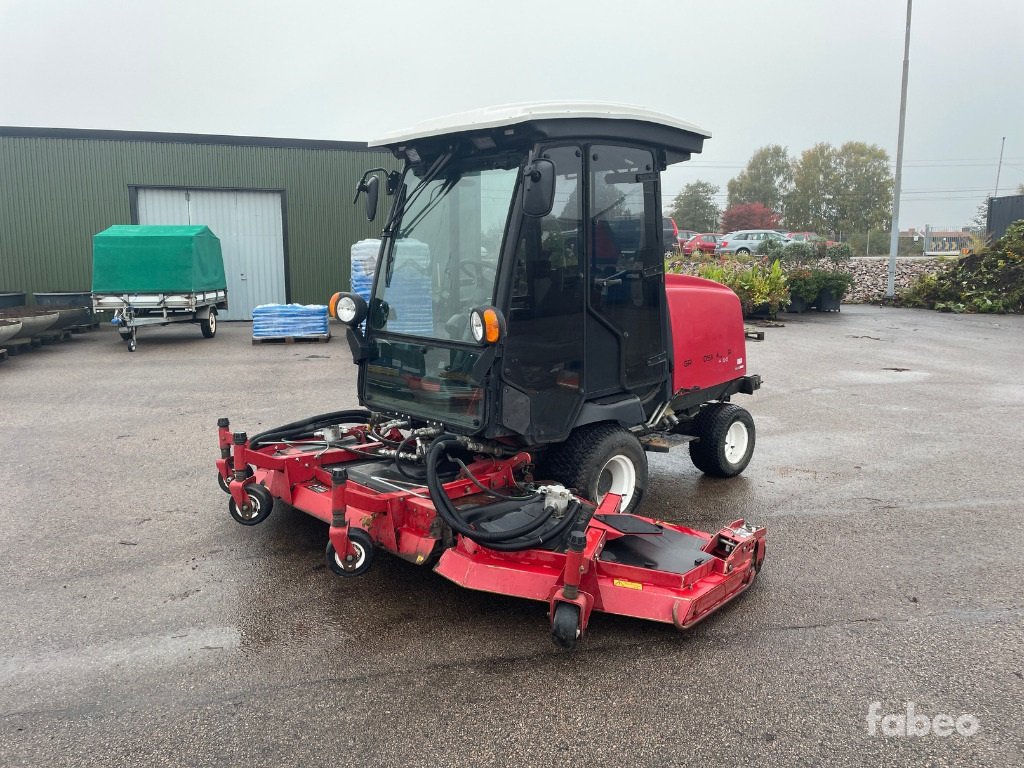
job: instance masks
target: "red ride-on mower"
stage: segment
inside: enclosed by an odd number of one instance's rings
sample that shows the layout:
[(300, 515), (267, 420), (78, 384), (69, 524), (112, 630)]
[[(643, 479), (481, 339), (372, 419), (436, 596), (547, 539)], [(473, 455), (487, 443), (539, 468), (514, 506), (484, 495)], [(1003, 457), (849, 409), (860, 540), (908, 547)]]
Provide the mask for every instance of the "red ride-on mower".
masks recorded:
[(754, 450), (753, 419), (730, 398), (759, 389), (760, 377), (747, 374), (742, 312), (736, 294), (716, 282), (664, 273), (660, 170), (701, 150), (707, 134), (692, 125), (646, 111), (601, 105), (541, 105), (487, 110), (378, 141), (404, 163), (403, 171), (370, 170), (358, 185), (373, 221), (382, 180), (393, 201), (384, 226), (372, 294), (340, 293), (331, 298), (331, 313), (344, 323), (358, 376), (359, 410), (328, 413), (249, 437), (219, 420), (219, 479), (234, 519), (249, 526), (266, 519), (277, 499), (330, 524), (327, 564), (339, 576), (361, 575), (379, 550), (422, 564), (465, 587), (547, 602), (555, 642), (572, 648), (596, 610), (690, 627), (749, 587), (765, 556), (764, 530), (737, 519), (712, 534), (634, 514), (649, 483), (646, 453), (686, 444), (694, 464), (708, 476), (729, 477), (744, 471)]

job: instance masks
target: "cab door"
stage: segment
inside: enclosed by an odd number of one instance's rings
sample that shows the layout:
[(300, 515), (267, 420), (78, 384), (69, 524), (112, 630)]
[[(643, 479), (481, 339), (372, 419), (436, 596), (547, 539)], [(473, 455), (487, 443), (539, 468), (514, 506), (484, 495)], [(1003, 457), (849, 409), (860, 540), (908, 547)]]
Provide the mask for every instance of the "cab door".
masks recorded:
[(664, 320), (664, 247), (661, 241), (661, 214), (659, 174), (652, 151), (625, 146), (591, 145), (588, 149), (588, 309), (586, 325), (586, 375), (588, 399), (623, 392), (634, 393), (644, 402), (658, 400), (650, 396), (667, 384), (669, 367)]

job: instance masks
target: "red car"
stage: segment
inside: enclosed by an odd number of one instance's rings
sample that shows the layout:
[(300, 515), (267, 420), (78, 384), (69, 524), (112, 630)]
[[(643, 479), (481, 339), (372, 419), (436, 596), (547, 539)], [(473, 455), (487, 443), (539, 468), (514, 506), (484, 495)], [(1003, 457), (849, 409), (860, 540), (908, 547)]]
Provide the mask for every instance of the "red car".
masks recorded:
[(693, 255), (695, 250), (701, 251), (702, 253), (714, 255), (717, 242), (721, 239), (721, 235), (714, 233), (704, 233), (702, 234), (696, 234), (685, 242), (682, 246), (683, 254), (687, 256)]

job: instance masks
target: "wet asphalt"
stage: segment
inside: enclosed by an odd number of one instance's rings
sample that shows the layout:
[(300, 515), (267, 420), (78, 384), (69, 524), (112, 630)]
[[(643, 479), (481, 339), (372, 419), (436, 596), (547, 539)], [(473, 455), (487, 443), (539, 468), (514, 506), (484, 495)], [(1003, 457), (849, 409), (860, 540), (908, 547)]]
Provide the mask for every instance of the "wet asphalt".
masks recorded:
[[(683, 449), (651, 456), (651, 486), (641, 512), (711, 531), (738, 516), (769, 526), (766, 568), (748, 593), (686, 634), (662, 625), (595, 614), (586, 637), (572, 654), (551, 645), (544, 605), (464, 591), (426, 570), (382, 555), (363, 578), (341, 580), (324, 568), (325, 526), (296, 511), (278, 508), (264, 525), (246, 529), (232, 521), (215, 479), (217, 417), (249, 432), (355, 404), (354, 369), (340, 333), (328, 344), (250, 345), (250, 325), (221, 323), (217, 338), (204, 341), (194, 325), (142, 330), (133, 354), (106, 328), (0, 362), (0, 616), (0, 766), (608, 765), (613, 766), (716, 765), (1022, 765), (1024, 550), (1024, 316), (963, 316), (849, 305), (840, 313), (781, 317), (786, 327), (765, 329), (766, 341), (748, 343), (750, 370), (764, 376), (763, 390), (737, 400), (752, 412), (758, 428), (755, 458), (743, 476), (722, 482), (701, 477)], [(867, 716), (873, 701), (879, 715), (906, 713), (977, 717), (977, 733), (902, 737), (868, 733)]]

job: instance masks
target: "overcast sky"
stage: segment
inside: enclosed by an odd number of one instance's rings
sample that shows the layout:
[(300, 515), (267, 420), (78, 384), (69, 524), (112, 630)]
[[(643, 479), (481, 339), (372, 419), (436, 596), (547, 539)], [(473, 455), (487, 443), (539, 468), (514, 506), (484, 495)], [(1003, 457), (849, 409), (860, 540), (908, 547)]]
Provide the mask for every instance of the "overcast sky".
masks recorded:
[[(364, 141), (432, 117), (499, 103), (553, 100), (597, 100), (639, 105), (692, 121), (713, 133), (702, 154), (666, 173), (664, 190), (669, 200), (687, 182), (702, 178), (724, 187), (760, 146), (778, 142), (794, 156), (818, 142), (864, 141), (886, 147), (895, 164), (906, 0), (520, 0), (498, 3), (449, 0), (293, 0), (289, 2), (209, 0), (0, 0), (0, 125), (187, 132)], [(995, 188), (1001, 138), (1007, 137), (998, 192), (1009, 195), (1024, 179), (1024, 0), (918, 0), (914, 2), (901, 226), (965, 225)]]

